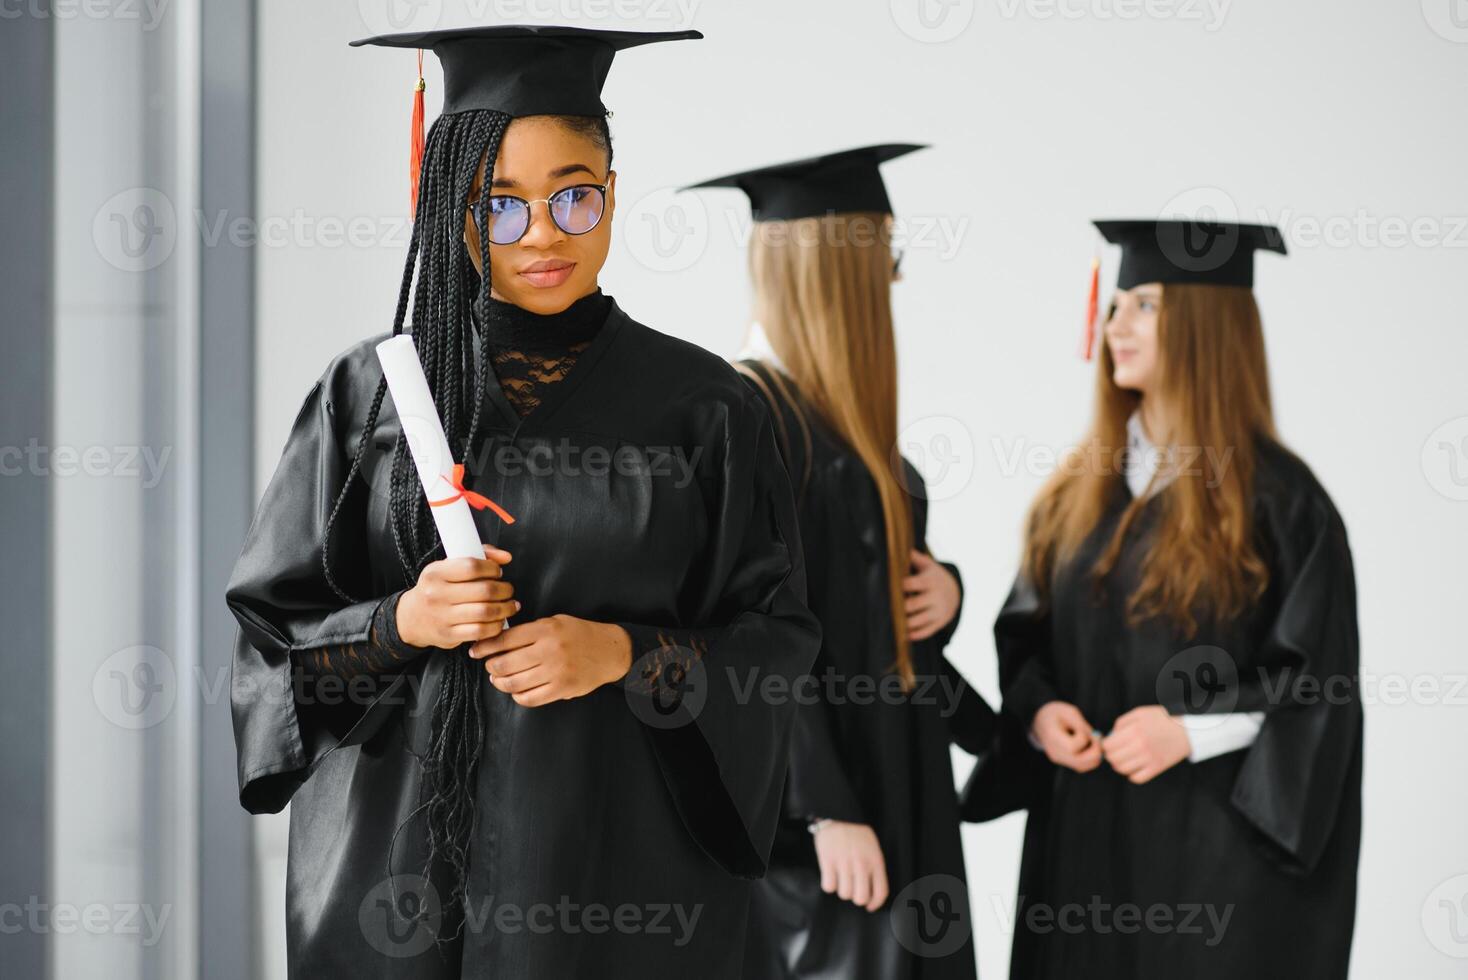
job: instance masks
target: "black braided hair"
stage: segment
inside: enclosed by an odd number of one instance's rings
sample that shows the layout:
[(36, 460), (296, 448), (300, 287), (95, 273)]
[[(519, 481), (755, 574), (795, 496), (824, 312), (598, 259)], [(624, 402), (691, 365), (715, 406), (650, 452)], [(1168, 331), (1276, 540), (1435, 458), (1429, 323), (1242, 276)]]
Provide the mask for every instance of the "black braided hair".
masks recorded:
[[(485, 163), (485, 192), (504, 134), (513, 117), (490, 109), (439, 116), (427, 134), (415, 217), (393, 324), (392, 335), (402, 334), (410, 297), (413, 301), (411, 333), (448, 440), (459, 460), (468, 459), (478, 437), (486, 380), (492, 377), (489, 343), (482, 344), (477, 365), (473, 358), (474, 309), (484, 309), (490, 289), (486, 209), (477, 209), (481, 277), (470, 261), (462, 230), (469, 192), (480, 163)], [(485, 716), (480, 697), (480, 666), (467, 655), (467, 644), (449, 654), (433, 713), (430, 742), (422, 761), (424, 802), (410, 816), (426, 812), (428, 852), (422, 876), (428, 881), (435, 862), (446, 862), (453, 875), (452, 889), (442, 909), (469, 908), (466, 887), (475, 811), (475, 774), (485, 738)], [(397, 554), (407, 582), (415, 584), (423, 567), (444, 554), (403, 433), (393, 449), (389, 490), (390, 525)], [(378, 384), (354, 457), (324, 531), (323, 568), (328, 585), (347, 603), (357, 601), (339, 586), (330, 562), (332, 529), (372, 439), (386, 389), (385, 379)], [(558, 120), (606, 151), (610, 167), (611, 138), (605, 117), (561, 116)]]

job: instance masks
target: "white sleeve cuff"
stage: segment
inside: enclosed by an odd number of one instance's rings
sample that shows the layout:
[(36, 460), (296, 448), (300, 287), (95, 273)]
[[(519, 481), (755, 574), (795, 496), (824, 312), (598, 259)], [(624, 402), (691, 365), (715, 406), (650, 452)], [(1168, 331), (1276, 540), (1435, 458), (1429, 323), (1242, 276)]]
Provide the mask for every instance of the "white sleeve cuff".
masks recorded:
[(1191, 748), (1189, 758), (1193, 763), (1247, 748), (1254, 743), (1263, 724), (1264, 712), (1222, 714), (1188, 714), (1176, 716), (1187, 732)]

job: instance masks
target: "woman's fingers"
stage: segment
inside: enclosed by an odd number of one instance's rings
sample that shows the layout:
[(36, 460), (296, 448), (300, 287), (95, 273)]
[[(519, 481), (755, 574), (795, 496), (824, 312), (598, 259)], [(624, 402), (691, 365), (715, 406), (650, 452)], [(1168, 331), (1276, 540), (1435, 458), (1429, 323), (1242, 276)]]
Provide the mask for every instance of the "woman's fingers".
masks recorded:
[(911, 616), (908, 621), (908, 628), (910, 634), (920, 631), (926, 631), (931, 632), (935, 630), (937, 623), (937, 617), (929, 613), (925, 612), (915, 616)]
[(517, 600), (465, 603), (453, 605), (448, 612), (454, 624), (477, 623), (498, 623), (516, 614), (520, 608), (520, 604)]
[(1138, 770), (1128, 775), (1128, 779), (1134, 784), (1141, 785), (1149, 782), (1157, 776), (1162, 770), (1155, 766), (1145, 766)]
[(1085, 750), (1094, 741), (1089, 730), (1077, 729), (1066, 732), (1062, 730), (1062, 738), (1067, 749), (1072, 752), (1077, 754)]
[(904, 610), (909, 615), (931, 608), (935, 603), (936, 599), (931, 592), (923, 592), (909, 595), (904, 601)]
[(504, 629), (502, 620), (487, 622), (458, 623), (447, 627), (448, 642), (443, 646), (454, 647), (464, 643), (469, 643), (473, 644), (494, 638)]
[(837, 896), (843, 900), (849, 900), (852, 894), (853, 878), (850, 866), (844, 858), (837, 868)]
[(513, 674), (496, 674), (487, 664), (485, 669), (490, 670), (490, 681), (496, 689), (508, 694), (514, 694), (528, 692), (549, 683), (548, 673), (539, 664)]
[(439, 603), (449, 606), (487, 602), (506, 601), (513, 598), (514, 589), (512, 584), (501, 579), (481, 578), (467, 581), (440, 583), (433, 593), (433, 598)]
[(823, 892), (829, 894), (834, 893), (837, 887), (838, 882), (838, 878), (834, 862), (828, 861), (820, 861), (821, 881), (821, 887)]
[(871, 899), (871, 880), (870, 871), (864, 867), (859, 866), (854, 869), (851, 901), (858, 906), (865, 907)]
[(1076, 764), (1072, 767), (1079, 772), (1088, 772), (1093, 770), (1101, 764), (1103, 758), (1101, 749), (1098, 743), (1093, 742), (1090, 747), (1077, 755)]
[(531, 689), (514, 693), (510, 696), (518, 706), (529, 708), (535, 708), (560, 700), (553, 684), (544, 684)]
[(488, 578), (499, 578), (503, 575), (500, 563), (489, 559), (467, 558), (450, 558), (433, 563), (433, 576), (444, 582), (465, 582)]
[(478, 642), (471, 650), (471, 656), (478, 658), (527, 646), (534, 642), (542, 636), (544, 631), (543, 620), (533, 621), (511, 627), (490, 638)]
[(538, 647), (533, 645), (488, 657), (485, 662), (486, 670), (496, 676), (509, 676), (527, 671), (541, 664), (543, 660)]
[(884, 862), (879, 861), (873, 870), (873, 881), (871, 899), (866, 906), (867, 911), (874, 912), (881, 908), (888, 898), (889, 888)]

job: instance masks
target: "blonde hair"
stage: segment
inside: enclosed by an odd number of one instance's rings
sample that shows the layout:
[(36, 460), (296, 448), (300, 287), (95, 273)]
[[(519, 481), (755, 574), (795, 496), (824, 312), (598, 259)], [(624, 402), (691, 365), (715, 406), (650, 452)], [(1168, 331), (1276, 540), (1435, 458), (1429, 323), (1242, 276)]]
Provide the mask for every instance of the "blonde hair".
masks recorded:
[(895, 650), (894, 669), (910, 691), (914, 678), (902, 583), (909, 570), (913, 531), (909, 499), (897, 473), (897, 370), (890, 301), (892, 265), (887, 214), (861, 212), (756, 224), (749, 255), (755, 302), (754, 312), (789, 377), (815, 411), (862, 462), (876, 485), (884, 520), (890, 606)]
[[(1159, 376), (1153, 394), (1167, 409), (1171, 423), (1170, 443), (1180, 448), (1169, 485), (1157, 493), (1160, 513), (1156, 536), (1142, 562), (1140, 582), (1126, 605), (1131, 622), (1164, 614), (1190, 636), (1197, 631), (1197, 613), (1216, 619), (1236, 615), (1265, 592), (1269, 570), (1254, 546), (1252, 502), (1257, 439), (1262, 436), (1277, 443), (1260, 315), (1252, 292), (1245, 287), (1174, 284), (1164, 286), (1157, 328)], [(1095, 412), (1089, 435), (1040, 493), (1032, 507), (1027, 530), (1025, 570), (1043, 595), (1056, 567), (1072, 558), (1101, 519), (1122, 475), (1117, 463), (1126, 444), (1126, 424), (1142, 397), (1113, 383), (1114, 362), (1105, 343), (1098, 358)], [(1133, 499), (1091, 571), (1097, 581), (1115, 569), (1124, 540), (1147, 499)]]

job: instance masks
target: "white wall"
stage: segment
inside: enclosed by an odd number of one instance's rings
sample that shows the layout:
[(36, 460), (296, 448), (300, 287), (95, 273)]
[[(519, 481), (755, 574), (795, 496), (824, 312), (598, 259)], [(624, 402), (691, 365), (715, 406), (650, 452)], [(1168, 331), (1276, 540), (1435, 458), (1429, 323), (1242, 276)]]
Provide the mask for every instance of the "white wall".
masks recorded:
[[(1451, 20), (1455, 0), (1309, 5), (1250, 0), (1062, 0), (928, 1), (926, 29), (912, 0), (865, 4), (704, 0), (686, 20), (670, 0), (628, 0), (618, 7), (644, 14), (616, 26), (701, 29), (708, 38), (620, 56), (605, 95), (614, 112), (621, 236), (602, 283), (638, 319), (728, 355), (739, 347), (748, 301), (741, 244), (729, 223), (746, 220), (738, 194), (670, 197), (668, 188), (738, 168), (872, 142), (932, 142), (935, 147), (886, 169), (894, 207), (930, 237), (910, 245), (896, 298), (905, 418), (911, 441), (936, 453), (944, 436), (959, 454), (934, 508), (932, 547), (963, 565), (969, 598), (955, 658), (988, 695), (996, 693), (989, 625), (1013, 575), (1021, 515), (1044, 472), (1008, 465), (1016, 449), (1057, 448), (1080, 433), (1089, 403), (1090, 372), (1074, 355), (1093, 240), (1088, 217), (1157, 215), (1180, 202), (1283, 225), (1293, 254), (1259, 258), (1257, 291), (1264, 311), (1281, 428), (1333, 493), (1350, 529), (1359, 579), (1364, 670), (1371, 690), (1386, 677), (1435, 686), (1401, 702), (1387, 680), (1367, 708), (1366, 826), (1354, 975), (1461, 977), (1468, 941), (1455, 944), (1440, 898), (1458, 902), (1467, 920), (1468, 875), (1468, 765), (1459, 748), (1468, 707), (1460, 614), (1468, 524), (1468, 474), (1455, 483), (1451, 463), (1468, 468), (1468, 343), (1462, 294), (1468, 265), (1468, 204), (1461, 191), (1468, 140), (1460, 112), (1468, 93), (1468, 19)], [(386, 28), (385, 0), (333, 5), (261, 0), (259, 209), (283, 236), (259, 250), (259, 471), (267, 479), (300, 400), (332, 353), (389, 325), (403, 260), (411, 53), (348, 49), (347, 40)], [(1004, 976), (1021, 824), (1015, 819), (965, 830), (982, 974)], [(411, 27), (502, 21), (610, 24), (597, 2), (429, 3)], [(284, 825), (263, 829), (269, 924), (279, 928)], [(369, 243), (343, 246), (321, 221), (356, 221)], [(429, 74), (430, 119), (439, 96), (436, 65)], [(932, 240), (943, 230), (958, 237), (951, 254)]]

